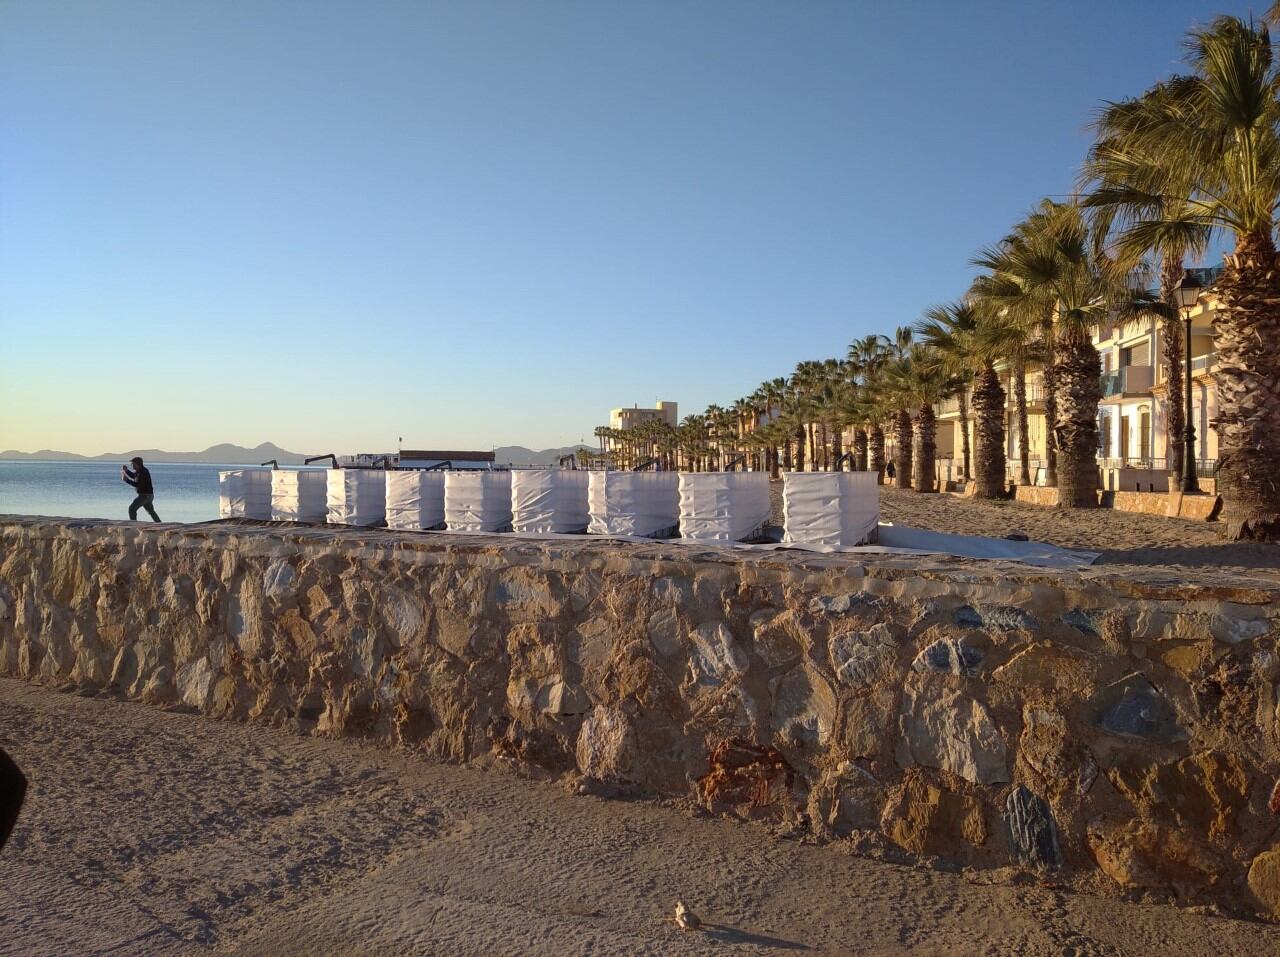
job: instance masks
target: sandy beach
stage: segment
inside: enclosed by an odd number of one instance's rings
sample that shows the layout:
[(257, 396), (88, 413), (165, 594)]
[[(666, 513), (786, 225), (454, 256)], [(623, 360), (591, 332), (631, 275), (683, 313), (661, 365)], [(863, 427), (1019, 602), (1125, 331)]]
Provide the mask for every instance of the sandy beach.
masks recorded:
[[(1225, 542), (1222, 523), (1159, 517), (1106, 508), (1065, 510), (1019, 502), (968, 499), (945, 493), (924, 494), (887, 487), (880, 487), (881, 521), (946, 533), (1003, 538), (1019, 532), (1032, 540), (1066, 548), (1101, 552), (1094, 565), (1164, 566), (1195, 580), (1230, 580), (1232, 576), (1280, 578), (1280, 545)], [(773, 523), (782, 525), (781, 482), (770, 484), (774, 499)]]
[[(990, 885), (994, 875), (951, 873), (855, 857), (836, 847), (814, 847), (751, 825), (693, 815), (685, 806), (573, 796), (554, 783), (527, 781), (507, 773), (438, 765), (352, 742), (308, 738), (116, 701), (64, 694), (12, 679), (0, 679), (0, 740), (32, 774), (30, 799), (0, 870), (0, 954), (27, 957), (74, 954), (380, 955), (779, 954), (1124, 955), (1274, 954), (1280, 935), (1276, 928), (1166, 907), (1066, 894), (1030, 881)], [(682, 932), (667, 920), (679, 896), (707, 925), (701, 933)]]

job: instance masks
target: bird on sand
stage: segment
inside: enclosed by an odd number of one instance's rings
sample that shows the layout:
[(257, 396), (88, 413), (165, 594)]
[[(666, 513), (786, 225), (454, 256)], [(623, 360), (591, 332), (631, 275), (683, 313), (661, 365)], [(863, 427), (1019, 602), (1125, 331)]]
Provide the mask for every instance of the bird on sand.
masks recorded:
[(686, 906), (683, 901), (676, 901), (675, 916), (675, 923), (684, 930), (698, 930), (701, 926), (701, 920), (690, 910)]

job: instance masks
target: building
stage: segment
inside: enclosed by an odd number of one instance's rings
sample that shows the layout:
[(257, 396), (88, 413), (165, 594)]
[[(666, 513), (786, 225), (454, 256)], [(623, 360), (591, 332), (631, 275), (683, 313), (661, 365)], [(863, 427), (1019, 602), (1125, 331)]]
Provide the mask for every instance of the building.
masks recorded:
[[(1169, 383), (1165, 377), (1163, 332), (1160, 320), (1150, 316), (1131, 322), (1110, 323), (1094, 330), (1093, 341), (1101, 356), (1098, 465), (1103, 489), (1163, 491), (1168, 488), (1167, 399), (1170, 386), (1183, 391), (1186, 382)], [(1197, 470), (1206, 486), (1212, 479), (1218, 456), (1218, 444), (1213, 422), (1217, 412), (1217, 393), (1213, 377), (1218, 360), (1214, 349), (1212, 320), (1220, 304), (1210, 286), (1221, 270), (1204, 269), (1193, 271), (1205, 290), (1191, 313), (1193, 383), (1191, 417), (1196, 433)], [(1043, 371), (1037, 367), (1026, 371), (1029, 452), (1033, 484), (1045, 484), (1046, 428)], [(940, 462), (940, 478), (960, 478), (960, 400), (953, 397), (938, 405), (940, 458), (944, 457), (942, 432), (949, 432), (953, 458)], [(1020, 444), (1010, 370), (999, 369), (1006, 394), (1006, 452), (1009, 478), (1018, 479)], [(974, 444), (972, 415), (969, 424), (971, 450)], [(1180, 335), (1179, 346), (1185, 357), (1185, 346)]]
[(648, 422), (657, 420), (674, 427), (678, 424), (677, 402), (659, 401), (654, 408), (643, 408), (636, 406), (611, 410), (609, 427), (620, 431), (632, 429)]
[(651, 432), (639, 431), (655, 422), (675, 429), (678, 424), (678, 407), (676, 402), (658, 401), (653, 408), (636, 407), (611, 409), (609, 425), (598, 427), (594, 432), (600, 442), (600, 456), (602, 460), (609, 461), (620, 467), (628, 468), (664, 457)]

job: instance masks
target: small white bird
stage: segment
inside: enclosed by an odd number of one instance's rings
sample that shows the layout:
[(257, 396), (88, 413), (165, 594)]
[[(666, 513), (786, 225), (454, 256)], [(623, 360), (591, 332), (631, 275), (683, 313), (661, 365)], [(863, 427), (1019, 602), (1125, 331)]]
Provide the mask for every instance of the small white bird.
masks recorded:
[(701, 926), (701, 920), (690, 910), (686, 906), (683, 902), (678, 900), (676, 904), (675, 913), (675, 921), (678, 926), (685, 930), (698, 930)]

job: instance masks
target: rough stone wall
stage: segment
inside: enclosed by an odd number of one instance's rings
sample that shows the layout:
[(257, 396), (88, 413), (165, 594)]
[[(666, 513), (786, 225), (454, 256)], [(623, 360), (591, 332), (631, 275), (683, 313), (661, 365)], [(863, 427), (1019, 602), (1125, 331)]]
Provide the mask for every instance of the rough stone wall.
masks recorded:
[(1101, 892), (1135, 892), (1280, 916), (1280, 720), (1277, 716), (1279, 601), (1267, 583), (1203, 586), (1134, 574), (1047, 572), (1009, 564), (877, 555), (864, 557), (650, 545), (212, 524), (185, 528), (7, 519), (0, 523), (0, 671), (71, 689), (109, 689), (144, 702), (320, 734), (365, 737), (455, 761), (500, 764), (590, 789), (692, 798), (716, 809), (807, 828), (872, 853), (933, 857), (957, 866), (1052, 871), (1054, 880)]

